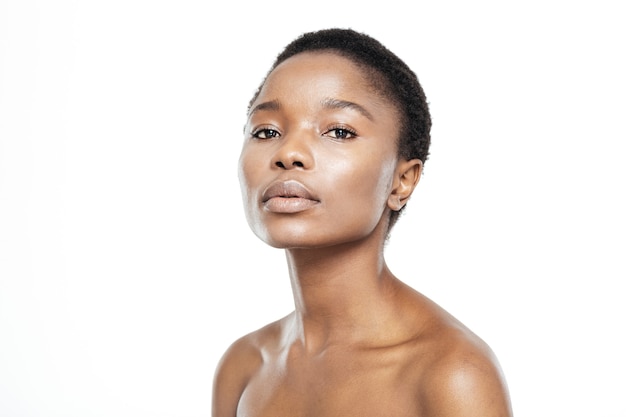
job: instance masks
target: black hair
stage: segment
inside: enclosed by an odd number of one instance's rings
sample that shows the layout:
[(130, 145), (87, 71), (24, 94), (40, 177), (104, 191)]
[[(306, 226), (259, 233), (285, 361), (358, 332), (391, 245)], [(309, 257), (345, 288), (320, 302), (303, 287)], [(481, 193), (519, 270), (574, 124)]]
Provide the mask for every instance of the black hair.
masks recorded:
[[(349, 29), (332, 28), (302, 34), (286, 46), (276, 58), (268, 73), (272, 72), (276, 67), (289, 58), (300, 53), (316, 51), (329, 51), (351, 60), (365, 71), (377, 92), (392, 103), (400, 114), (400, 125), (398, 141), (398, 155), (405, 159), (420, 159), (424, 164), (429, 155), (431, 118), (425, 94), (415, 73), (396, 55), (378, 41), (368, 35)], [(401, 211), (391, 211), (389, 229), (394, 225)], [(256, 100), (265, 82), (265, 79), (250, 101), (250, 105)]]

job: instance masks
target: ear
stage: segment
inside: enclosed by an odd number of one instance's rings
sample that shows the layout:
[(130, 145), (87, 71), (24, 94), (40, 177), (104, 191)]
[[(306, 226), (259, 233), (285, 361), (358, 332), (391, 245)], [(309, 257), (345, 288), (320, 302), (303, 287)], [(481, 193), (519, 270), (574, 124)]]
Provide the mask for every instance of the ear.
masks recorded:
[(423, 167), (423, 163), (420, 159), (402, 160), (399, 161), (394, 174), (394, 179), (392, 189), (388, 199), (387, 205), (391, 210), (398, 211), (402, 209), (407, 202), (420, 179)]

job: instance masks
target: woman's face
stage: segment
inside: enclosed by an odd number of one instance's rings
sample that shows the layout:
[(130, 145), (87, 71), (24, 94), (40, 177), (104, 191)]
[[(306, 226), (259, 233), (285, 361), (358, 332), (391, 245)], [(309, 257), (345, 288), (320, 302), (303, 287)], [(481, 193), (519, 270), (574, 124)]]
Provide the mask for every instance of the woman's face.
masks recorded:
[(372, 88), (363, 72), (348, 59), (329, 52), (305, 52), (289, 58), (271, 72), (251, 108), (245, 130), (245, 140), (241, 154), (239, 175), (247, 219), (255, 234), (271, 246), (285, 248), (324, 247), (359, 240), (371, 234), (377, 226), (386, 227), (388, 215), (388, 201), (394, 182), (394, 175), (398, 162), (396, 139), (399, 131), (399, 120), (395, 108)]

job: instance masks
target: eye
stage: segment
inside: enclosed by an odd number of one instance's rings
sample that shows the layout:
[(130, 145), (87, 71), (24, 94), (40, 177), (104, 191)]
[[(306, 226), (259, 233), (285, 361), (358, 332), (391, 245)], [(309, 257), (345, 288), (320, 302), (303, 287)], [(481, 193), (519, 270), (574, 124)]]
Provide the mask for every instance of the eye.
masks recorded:
[(342, 140), (355, 138), (357, 136), (355, 130), (351, 129), (344, 126), (337, 126), (339, 127), (334, 127), (326, 131), (323, 135), (329, 136), (336, 139), (342, 139)]
[(280, 136), (280, 134), (277, 130), (269, 128), (262, 128), (253, 132), (252, 135), (254, 138), (261, 139), (269, 139), (274, 138)]

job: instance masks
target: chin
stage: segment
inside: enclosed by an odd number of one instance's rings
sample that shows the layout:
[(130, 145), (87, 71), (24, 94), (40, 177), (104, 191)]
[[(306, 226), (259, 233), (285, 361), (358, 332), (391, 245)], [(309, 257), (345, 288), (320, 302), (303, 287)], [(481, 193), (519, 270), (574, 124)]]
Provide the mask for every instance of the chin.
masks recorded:
[(329, 247), (360, 241), (372, 235), (378, 227), (382, 225), (381, 220), (377, 218), (335, 218), (332, 222), (304, 217), (300, 218), (290, 216), (286, 217), (263, 218), (251, 216), (249, 224), (254, 234), (261, 240), (272, 247), (283, 249), (313, 249)]
[(319, 239), (309, 233), (300, 233), (293, 231), (288, 231), (284, 233), (278, 233), (274, 231), (270, 233), (266, 230), (261, 232), (255, 232), (256, 236), (269, 246), (280, 249), (312, 248), (322, 247), (328, 245), (328, 239)]
[(262, 241), (272, 247), (282, 249), (319, 249), (332, 247), (361, 241), (371, 234), (371, 230), (358, 232), (352, 231), (346, 231), (343, 233), (339, 230), (325, 230), (318, 228), (315, 230), (299, 230), (292, 227), (285, 230), (263, 230), (255, 233)]

